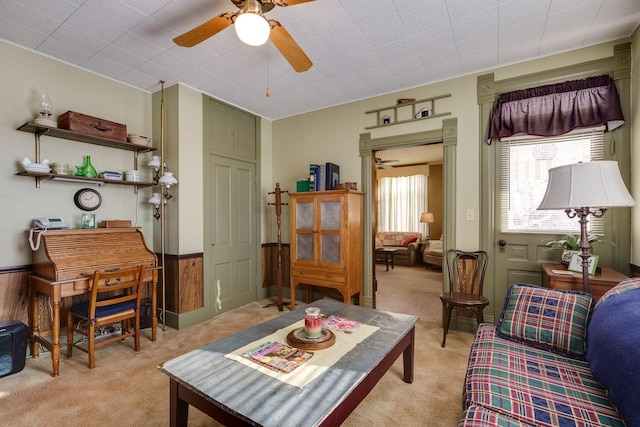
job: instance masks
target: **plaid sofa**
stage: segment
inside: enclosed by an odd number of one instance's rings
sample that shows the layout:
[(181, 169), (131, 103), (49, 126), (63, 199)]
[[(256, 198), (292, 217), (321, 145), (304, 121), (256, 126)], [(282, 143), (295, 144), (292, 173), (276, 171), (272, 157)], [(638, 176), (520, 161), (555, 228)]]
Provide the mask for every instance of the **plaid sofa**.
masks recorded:
[(640, 383), (640, 279), (627, 279), (608, 292), (595, 305), (593, 298), (585, 293), (545, 289), (534, 285), (518, 284), (509, 287), (501, 315), (496, 325), (481, 324), (478, 330), (471, 350), (463, 395), (463, 414), (458, 427), (517, 426), (640, 426), (640, 401), (637, 397)]

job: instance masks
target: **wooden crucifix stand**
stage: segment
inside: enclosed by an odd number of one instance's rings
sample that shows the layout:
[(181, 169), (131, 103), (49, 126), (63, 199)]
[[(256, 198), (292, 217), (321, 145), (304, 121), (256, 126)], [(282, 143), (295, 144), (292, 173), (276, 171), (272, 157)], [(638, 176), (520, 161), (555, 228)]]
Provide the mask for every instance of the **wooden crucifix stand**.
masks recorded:
[(270, 192), (267, 194), (275, 194), (275, 203), (268, 203), (268, 205), (275, 205), (277, 222), (277, 252), (278, 256), (277, 277), (277, 302), (266, 305), (265, 307), (277, 306), (279, 311), (283, 311), (283, 304), (289, 304), (289, 302), (283, 302), (283, 284), (282, 255), (281, 228), (281, 205), (287, 205), (287, 203), (282, 203), (281, 198), (281, 193), (286, 193), (289, 191), (282, 191), (278, 182), (276, 185), (274, 192)]

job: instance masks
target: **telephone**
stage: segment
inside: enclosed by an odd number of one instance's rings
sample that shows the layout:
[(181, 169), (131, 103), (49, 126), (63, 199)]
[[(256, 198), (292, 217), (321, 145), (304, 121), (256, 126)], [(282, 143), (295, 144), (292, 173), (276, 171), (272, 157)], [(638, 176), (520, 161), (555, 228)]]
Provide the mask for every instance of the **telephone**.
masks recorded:
[[(41, 235), (46, 232), (47, 229), (59, 229), (70, 228), (70, 224), (66, 223), (64, 219), (60, 217), (48, 217), (44, 218), (39, 218), (33, 221), (33, 227), (30, 231), (29, 238), (29, 242), (32, 250), (35, 251), (39, 248), (41, 239)], [(39, 229), (45, 230), (38, 234), (36, 243), (34, 244), (33, 238), (34, 230)]]
[(64, 219), (60, 217), (49, 217), (47, 218), (39, 218), (34, 221), (34, 228), (43, 229), (55, 229), (70, 228), (70, 225), (66, 223)]

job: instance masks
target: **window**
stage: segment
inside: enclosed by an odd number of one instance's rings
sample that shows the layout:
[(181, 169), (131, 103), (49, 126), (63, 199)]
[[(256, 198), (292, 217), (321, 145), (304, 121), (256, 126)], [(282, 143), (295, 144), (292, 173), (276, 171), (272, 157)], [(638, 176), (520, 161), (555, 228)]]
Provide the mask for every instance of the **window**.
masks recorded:
[[(527, 136), (502, 139), (500, 151), (501, 175), (500, 179), (501, 215), (501, 232), (560, 233), (575, 233), (577, 220), (569, 218), (564, 211), (538, 211), (537, 208), (545, 193), (548, 177), (548, 169), (562, 165), (604, 159), (604, 127), (590, 129), (584, 129), (556, 137), (545, 137)], [(590, 218), (588, 225), (590, 233), (603, 233), (603, 220), (599, 218)]]
[(427, 188), (428, 178), (424, 175), (397, 177), (381, 177), (378, 182), (378, 231), (385, 231), (412, 232), (418, 230), (426, 237), (426, 225), (419, 222), (422, 212), (427, 212), (428, 208)]

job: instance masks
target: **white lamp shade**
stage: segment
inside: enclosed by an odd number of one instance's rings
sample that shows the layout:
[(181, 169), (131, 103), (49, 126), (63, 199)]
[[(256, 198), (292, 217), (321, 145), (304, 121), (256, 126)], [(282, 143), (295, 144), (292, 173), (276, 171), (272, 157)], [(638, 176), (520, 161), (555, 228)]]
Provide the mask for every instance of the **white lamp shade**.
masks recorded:
[(238, 15), (235, 21), (235, 30), (240, 40), (246, 44), (253, 46), (259, 46), (264, 44), (268, 40), (271, 27), (267, 20), (262, 16), (256, 13), (250, 12), (245, 12)]
[(152, 193), (152, 196), (148, 199), (148, 203), (150, 204), (159, 205), (161, 202), (161, 197), (160, 193)]
[(164, 172), (163, 176), (159, 178), (159, 184), (167, 186), (174, 185), (178, 184), (177, 183), (177, 179), (174, 177), (172, 172)]
[(595, 161), (561, 166), (549, 169), (549, 177), (546, 191), (538, 210), (562, 210), (586, 207), (599, 208), (635, 206), (635, 202), (629, 193), (622, 179), (617, 162), (613, 161)]
[(159, 168), (160, 166), (160, 157), (158, 156), (152, 156), (148, 163), (148, 167), (153, 168)]
[(433, 223), (435, 222), (434, 217), (432, 213), (422, 213), (419, 222), (424, 223)]

